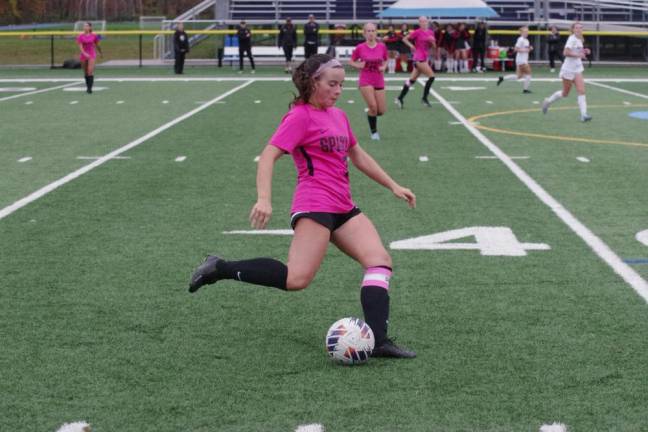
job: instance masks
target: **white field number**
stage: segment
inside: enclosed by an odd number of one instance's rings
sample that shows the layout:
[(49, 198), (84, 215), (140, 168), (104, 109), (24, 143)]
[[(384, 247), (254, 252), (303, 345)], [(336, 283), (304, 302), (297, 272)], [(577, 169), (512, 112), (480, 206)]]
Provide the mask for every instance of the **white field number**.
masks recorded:
[[(526, 256), (529, 250), (551, 250), (550, 245), (542, 243), (528, 243), (520, 242), (510, 228), (506, 227), (467, 227), (434, 234), (397, 241), (391, 243), (389, 248), (399, 250), (479, 250), (481, 255), (488, 256)], [(474, 242), (455, 242), (453, 241), (473, 237)]]
[(636, 234), (636, 239), (641, 243), (646, 246), (648, 246), (648, 229), (647, 229)]

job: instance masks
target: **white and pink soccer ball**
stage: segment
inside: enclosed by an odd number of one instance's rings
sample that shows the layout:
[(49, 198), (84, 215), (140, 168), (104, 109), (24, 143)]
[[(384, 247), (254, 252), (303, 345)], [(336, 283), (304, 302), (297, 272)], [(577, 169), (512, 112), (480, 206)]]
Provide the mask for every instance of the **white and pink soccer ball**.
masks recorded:
[(325, 342), (327, 351), (331, 359), (340, 363), (348, 365), (361, 364), (367, 362), (374, 348), (375, 342), (373, 331), (365, 322), (357, 318), (349, 317), (338, 320), (330, 327), (327, 333)]

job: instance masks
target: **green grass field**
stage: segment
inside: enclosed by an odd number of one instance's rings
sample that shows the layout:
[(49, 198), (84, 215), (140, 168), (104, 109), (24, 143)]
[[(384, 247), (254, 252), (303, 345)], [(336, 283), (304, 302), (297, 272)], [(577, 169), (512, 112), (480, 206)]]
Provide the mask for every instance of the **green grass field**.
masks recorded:
[[(362, 367), (341, 367), (327, 360), (323, 337), (330, 324), (343, 316), (360, 316), (359, 287), (363, 269), (332, 247), (312, 286), (296, 294), (225, 281), (191, 296), (186, 289), (191, 270), (211, 251), (233, 259), (263, 255), (285, 260), (291, 237), (227, 235), (223, 231), (248, 229), (247, 215), (255, 199), (255, 160), (288, 107), (293, 88), (276, 69), (224, 79), (232, 70), (190, 69), (184, 78), (158, 81), (134, 78), (169, 77), (169, 70), (98, 70), (95, 86), (106, 87), (91, 96), (57, 87), (80, 82), (78, 71), (0, 71), (0, 87), (32, 87), (45, 92), (0, 92), (0, 338), (0, 431), (53, 431), (64, 422), (86, 419), (97, 432), (293, 431), (299, 424), (320, 423), (329, 431), (537, 431), (543, 423), (563, 422), (573, 431), (648, 431), (648, 311), (645, 300), (648, 275), (648, 122), (628, 116), (631, 112), (648, 111), (648, 84), (639, 69), (605, 69), (586, 73), (600, 80), (587, 86), (592, 123), (579, 123), (574, 94), (543, 116), (537, 103), (560, 87), (558, 82), (535, 81), (530, 95), (522, 95), (520, 84), (507, 82), (495, 88), (495, 75), (470, 75), (476, 80), (437, 80), (431, 110), (418, 104), (422, 85), (411, 92), (401, 112), (390, 102), (397, 93), (388, 89), (389, 111), (379, 122), (381, 142), (369, 141), (363, 102), (351, 79), (338, 103), (348, 114), (360, 142), (395, 179), (418, 194), (418, 207), (413, 211), (354, 169), (351, 174), (355, 202), (375, 223), (386, 243), (467, 228), (435, 250), (393, 250), (391, 334), (419, 354), (412, 362), (374, 359)], [(275, 172), (271, 229), (287, 229), (295, 172), (288, 156), (279, 161)], [(77, 171), (106, 155), (131, 143), (138, 145), (41, 195), (29, 195)], [(559, 204), (551, 208), (511, 171), (511, 163), (520, 168)], [(590, 231), (577, 233), (564, 220), (565, 210)], [(496, 158), (485, 142), (501, 148), (506, 164)], [(549, 250), (532, 250), (518, 243), (546, 244)], [(404, 77), (398, 77), (387, 89), (400, 86)]]

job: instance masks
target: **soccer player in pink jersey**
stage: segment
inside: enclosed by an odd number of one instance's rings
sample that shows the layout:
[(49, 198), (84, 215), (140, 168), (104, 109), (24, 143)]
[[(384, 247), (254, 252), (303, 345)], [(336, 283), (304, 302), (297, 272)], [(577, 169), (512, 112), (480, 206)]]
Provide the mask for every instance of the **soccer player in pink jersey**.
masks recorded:
[(405, 83), (399, 96), (395, 101), (398, 106), (402, 109), (404, 105), (404, 99), (413, 84), (415, 84), (418, 77), (422, 74), (428, 77), (423, 94), (422, 103), (429, 107), (431, 106), (428, 100), (429, 92), (435, 78), (434, 73), (428, 61), (429, 54), (430, 50), (436, 46), (434, 32), (428, 28), (429, 25), (428, 18), (422, 16), (418, 18), (419, 28), (408, 35), (403, 41), (414, 52), (413, 59), (415, 64), (415, 68), (409, 78)]
[(80, 60), (84, 73), (87, 90), (87, 94), (91, 94), (94, 80), (94, 72), (96, 55), (95, 46), (97, 49), (100, 40), (99, 36), (93, 33), (92, 28), (92, 24), (87, 21), (84, 25), (83, 33), (79, 34), (76, 39), (78, 45), (80, 50)]
[(286, 152), (292, 156), (299, 175), (293, 199), (291, 223), (294, 233), (286, 264), (271, 258), (257, 258), (238, 261), (230, 261), (210, 254), (191, 276), (189, 291), (194, 293), (204, 285), (227, 279), (292, 291), (305, 289), (314, 278), (326, 253), (329, 241), (365, 268), (361, 290), (361, 302), (366, 322), (374, 332), (376, 343), (372, 356), (407, 358), (415, 357), (415, 353), (397, 346), (387, 337), (389, 310), (389, 282), (392, 271), (392, 261), (370, 219), (357, 208), (351, 197), (347, 158), (368, 177), (387, 188), (398, 198), (403, 199), (413, 208), (417, 199), (411, 191), (395, 182), (357, 142), (344, 111), (334, 106), (341, 93), (345, 75), (343, 65), (329, 55), (315, 54), (303, 62), (293, 73), (293, 81), (299, 93), (260, 156), (257, 171), (257, 201), (248, 216), (254, 229), (265, 229), (272, 215), (271, 199), (273, 170), (276, 161)]
[(366, 103), (368, 109), (367, 113), (371, 134), (371, 140), (381, 140), (377, 130), (377, 117), (382, 115), (386, 112), (384, 72), (386, 68), (388, 57), (388, 51), (385, 45), (377, 40), (377, 29), (374, 23), (368, 23), (364, 25), (363, 32), (366, 41), (356, 46), (352, 54), (349, 64), (353, 67), (360, 70), (359, 81), (359, 89)]

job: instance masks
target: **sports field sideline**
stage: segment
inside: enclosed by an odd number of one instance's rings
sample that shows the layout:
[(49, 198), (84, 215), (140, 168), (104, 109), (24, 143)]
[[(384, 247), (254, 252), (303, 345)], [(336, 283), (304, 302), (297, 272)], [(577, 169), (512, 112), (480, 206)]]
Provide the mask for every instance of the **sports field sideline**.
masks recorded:
[(162, 71), (98, 71), (93, 96), (77, 91), (84, 79), (64, 71), (0, 71), (0, 238), (2, 377), (0, 430), (51, 431), (63, 422), (85, 419), (98, 431), (290, 431), (300, 424), (319, 423), (329, 431), (533, 431), (544, 423), (563, 422), (573, 431), (644, 431), (648, 422), (648, 339), (648, 193), (648, 82), (639, 69), (604, 68), (585, 72), (592, 123), (580, 123), (574, 96), (555, 105), (546, 116), (539, 111), (542, 100), (560, 87), (557, 77), (540, 72), (527, 96), (515, 82), (495, 87), (496, 76), (439, 76), (433, 87), (432, 109), (420, 105), (416, 88), (400, 112), (391, 102), (405, 77), (388, 78), (388, 112), (380, 120), (381, 142), (370, 142), (362, 100), (352, 74), (337, 105), (347, 112), (360, 143), (401, 183), (416, 192), (419, 206), (413, 211), (352, 169), (354, 201), (374, 220), (394, 259), (392, 327), (402, 342), (418, 351), (418, 358), (408, 362), (373, 359), (365, 367), (345, 368), (328, 362), (323, 347), (325, 329), (339, 317), (359, 315), (359, 267), (333, 248), (310, 289), (295, 294), (220, 283), (192, 296), (186, 290), (190, 272), (209, 251), (233, 257), (260, 255), (284, 259), (289, 242), (288, 215), (295, 174), (289, 157), (280, 159), (274, 176), (273, 216), (267, 235), (249, 235), (248, 213), (255, 199), (255, 160), (293, 99), (290, 78), (272, 71), (249, 74), (191, 72), (179, 80)]

